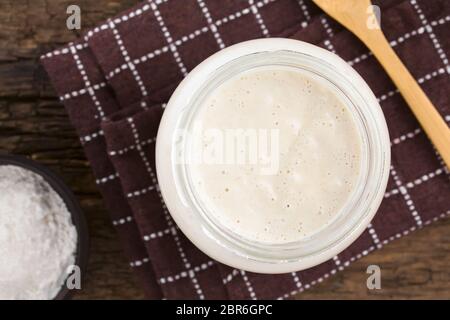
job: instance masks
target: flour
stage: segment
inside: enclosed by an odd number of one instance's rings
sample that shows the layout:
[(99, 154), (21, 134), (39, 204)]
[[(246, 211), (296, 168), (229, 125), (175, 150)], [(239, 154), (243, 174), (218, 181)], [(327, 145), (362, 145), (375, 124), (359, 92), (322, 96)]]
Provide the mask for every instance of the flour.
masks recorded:
[(71, 215), (62, 199), (42, 177), (30, 171), (16, 166), (6, 165), (0, 167), (0, 299), (53, 299), (59, 292), (67, 275), (66, 271), (69, 266), (75, 264), (75, 254), (77, 242), (77, 233), (71, 219)]

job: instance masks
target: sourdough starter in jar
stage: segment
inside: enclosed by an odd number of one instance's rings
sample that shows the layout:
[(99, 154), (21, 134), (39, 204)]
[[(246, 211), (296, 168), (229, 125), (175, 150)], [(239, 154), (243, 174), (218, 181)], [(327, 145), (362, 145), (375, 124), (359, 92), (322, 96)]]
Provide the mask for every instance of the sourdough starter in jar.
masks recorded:
[[(349, 199), (358, 181), (360, 170), (362, 140), (351, 112), (329, 85), (325, 85), (312, 75), (294, 68), (278, 66), (257, 68), (238, 74), (218, 86), (204, 101), (195, 117), (195, 125), (202, 130), (194, 130), (192, 142), (202, 161), (192, 163), (189, 167), (192, 185), (199, 200), (216, 221), (243, 238), (253, 241), (277, 244), (298, 241), (313, 234), (325, 226), (329, 225)], [(235, 137), (234, 150), (226, 143), (234, 133)]]

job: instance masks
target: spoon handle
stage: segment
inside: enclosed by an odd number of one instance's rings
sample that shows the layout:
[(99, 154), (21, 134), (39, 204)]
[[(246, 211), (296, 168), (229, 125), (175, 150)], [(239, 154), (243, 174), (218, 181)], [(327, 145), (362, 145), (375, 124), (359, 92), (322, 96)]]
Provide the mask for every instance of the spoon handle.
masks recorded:
[(399, 90), (422, 127), (439, 152), (447, 167), (450, 168), (450, 129), (437, 110), (391, 47), (388, 42), (383, 33), (379, 30), (378, 32), (372, 32), (371, 36), (365, 39), (365, 44), (373, 53)]

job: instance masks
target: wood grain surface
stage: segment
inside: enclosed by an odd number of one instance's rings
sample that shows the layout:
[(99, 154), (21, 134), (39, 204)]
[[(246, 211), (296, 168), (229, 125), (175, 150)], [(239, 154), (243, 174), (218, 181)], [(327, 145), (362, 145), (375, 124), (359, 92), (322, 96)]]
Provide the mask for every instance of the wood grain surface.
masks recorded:
[[(76, 1), (54, 0), (0, 0), (0, 152), (25, 155), (49, 167), (59, 174), (76, 194), (87, 216), (91, 240), (91, 253), (88, 271), (84, 278), (83, 289), (75, 295), (76, 299), (143, 299), (143, 294), (121, 252), (121, 246), (112, 227), (77, 137), (61, 104), (58, 100), (38, 59), (41, 54), (74, 39), (78, 35), (66, 29), (66, 7), (75, 3), (81, 7), (83, 30), (135, 4), (137, 0), (80, 0)], [(396, 241), (352, 264), (341, 272), (299, 295), (299, 299), (390, 299), (431, 298), (450, 299), (450, 219), (445, 219)], [(366, 285), (366, 269), (371, 263), (381, 266), (382, 278), (382, 290), (367, 290)]]

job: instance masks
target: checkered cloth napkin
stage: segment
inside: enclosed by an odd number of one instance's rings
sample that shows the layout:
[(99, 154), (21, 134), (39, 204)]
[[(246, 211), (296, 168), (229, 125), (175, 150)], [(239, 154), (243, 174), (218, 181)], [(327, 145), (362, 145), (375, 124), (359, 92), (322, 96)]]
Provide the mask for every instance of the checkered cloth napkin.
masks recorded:
[[(448, 171), (421, 129), (402, 98), (375, 59), (355, 37), (335, 23), (307, 0), (153, 0), (144, 2), (86, 33), (82, 39), (43, 56), (42, 61), (79, 135), (112, 218), (124, 245), (129, 260), (149, 298), (231, 298), (236, 299), (287, 298), (310, 287), (349, 265), (353, 261), (408, 233), (450, 214), (450, 187)], [(189, 71), (208, 56), (226, 46), (245, 40), (267, 36), (286, 37), (311, 42), (335, 52), (350, 63), (367, 81), (378, 98), (387, 120), (392, 140), (392, 164), (389, 184), (379, 212), (360, 238), (336, 257), (316, 267), (300, 272), (271, 276), (236, 270), (213, 261), (198, 250), (187, 240), (171, 219), (158, 188), (154, 162), (155, 137), (164, 106), (176, 86)], [(450, 2), (445, 0), (421, 1), (392, 0), (380, 2), (382, 27), (391, 44), (446, 120), (450, 122), (450, 67), (448, 59), (450, 52)]]

